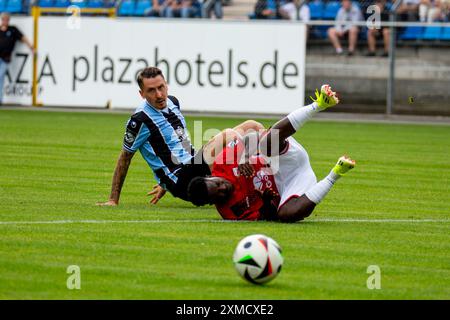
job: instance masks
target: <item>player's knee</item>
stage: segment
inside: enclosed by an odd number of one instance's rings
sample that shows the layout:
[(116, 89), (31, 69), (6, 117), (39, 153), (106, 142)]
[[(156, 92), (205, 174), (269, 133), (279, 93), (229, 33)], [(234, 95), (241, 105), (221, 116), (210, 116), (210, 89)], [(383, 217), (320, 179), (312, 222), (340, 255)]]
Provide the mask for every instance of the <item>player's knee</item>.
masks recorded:
[(292, 199), (281, 207), (278, 212), (278, 219), (282, 222), (290, 223), (300, 221), (310, 216), (313, 211), (315, 207), (314, 203), (304, 196)]
[(280, 222), (289, 223), (297, 222), (297, 221), (301, 220), (296, 214), (296, 210), (291, 210), (285, 207), (282, 207), (278, 212), (278, 218)]
[(237, 135), (236, 131), (234, 129), (230, 128), (225, 128), (227, 129), (222, 130), (221, 134), (217, 136), (219, 140), (214, 141), (222, 146), (226, 145), (226, 144), (234, 139)]
[(311, 212), (313, 211), (305, 208), (297, 208), (299, 209), (291, 210), (285, 210), (281, 209), (278, 214), (278, 218), (280, 222), (291, 223), (292, 223), (303, 220), (309, 216), (310, 216)]

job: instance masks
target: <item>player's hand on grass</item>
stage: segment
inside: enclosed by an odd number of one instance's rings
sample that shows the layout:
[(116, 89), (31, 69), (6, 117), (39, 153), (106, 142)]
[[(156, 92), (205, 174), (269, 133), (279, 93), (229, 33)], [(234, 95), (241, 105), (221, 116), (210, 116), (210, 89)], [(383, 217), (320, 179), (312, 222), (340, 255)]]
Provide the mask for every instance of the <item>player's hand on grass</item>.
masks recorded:
[(106, 202), (97, 202), (96, 205), (99, 206), (116, 206), (118, 205), (118, 201), (114, 200), (109, 200)]
[(238, 167), (240, 174), (241, 174), (245, 177), (250, 177), (254, 176), (255, 172), (253, 166), (249, 163), (243, 163), (245, 164), (240, 164)]
[(153, 195), (153, 197), (150, 201), (151, 204), (157, 204), (158, 201), (165, 195), (166, 191), (166, 190), (159, 185), (156, 185), (152, 188), (154, 189), (146, 194), (149, 196)]

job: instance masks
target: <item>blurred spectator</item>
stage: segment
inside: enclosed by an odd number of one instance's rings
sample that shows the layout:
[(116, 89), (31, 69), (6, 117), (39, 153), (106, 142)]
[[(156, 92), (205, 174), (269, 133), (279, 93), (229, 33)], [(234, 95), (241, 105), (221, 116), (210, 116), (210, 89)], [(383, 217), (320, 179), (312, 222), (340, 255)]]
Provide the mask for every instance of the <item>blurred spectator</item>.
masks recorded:
[(421, 22), (432, 22), (445, 21), (445, 11), (444, 7), (446, 2), (439, 0), (421, 0), (419, 7), (419, 18)]
[(168, 6), (166, 10), (166, 17), (170, 18), (174, 17), (189, 18), (195, 17), (197, 13), (197, 9), (194, 5), (194, 0), (168, 0)]
[(0, 16), (1, 21), (0, 30), (0, 104), (2, 103), (3, 97), (3, 87), (5, 75), (10, 62), (13, 50), (17, 41), (20, 41), (26, 44), (32, 52), (35, 55), (35, 50), (33, 46), (26, 36), (24, 36), (20, 30), (14, 26), (9, 25), (10, 20), (10, 16), (8, 12), (3, 12)]
[(214, 14), (217, 19), (222, 19), (223, 17), (222, 0), (207, 0), (203, 2), (202, 9), (202, 17), (205, 18), (211, 18), (213, 10)]
[(441, 0), (441, 6), (443, 13), (445, 23), (446, 22), (450, 21), (450, 0)]
[(358, 22), (362, 20), (362, 15), (361, 11), (358, 6), (352, 4), (351, 0), (342, 0), (342, 5), (337, 14), (336, 18), (335, 27), (328, 28), (328, 36), (335, 49), (337, 54), (339, 55), (343, 54), (343, 50), (339, 40), (339, 38), (344, 38), (347, 34), (349, 37), (349, 42), (348, 55), (350, 56), (354, 54), (355, 48), (357, 43), (358, 33), (359, 28), (351, 23), (354, 22)]
[(152, 17), (162, 17), (166, 16), (166, 10), (171, 0), (153, 0), (152, 3), (152, 7), (148, 9), (145, 13), (145, 15)]
[[(306, 22), (310, 21), (310, 9), (308, 5), (305, 0), (289, 0), (281, 6), (279, 11), (282, 19), (293, 20), (297, 20), (301, 21)], [(309, 31), (309, 27), (310, 26), (306, 25), (306, 37), (308, 38)]]
[(280, 8), (280, 15), (281, 15), (283, 19), (295, 20), (299, 20), (305, 22), (311, 21), (310, 20), (310, 9), (306, 2), (307, 1), (297, 0), (288, 0), (287, 2), (283, 4)]
[(278, 19), (282, 18), (280, 14), (280, 0), (258, 0), (255, 6), (255, 18), (258, 19)]
[[(108, 8), (112, 8), (116, 6), (117, 2), (116, 0), (104, 0), (104, 6)], [(33, 6), (33, 2), (31, 1), (30, 2)], [(36, 2), (38, 2), (37, 0)]]
[[(376, 42), (377, 38), (381, 37), (383, 38), (384, 50), (383, 56), (387, 57), (388, 55), (389, 47), (390, 31), (389, 27), (382, 27), (379, 29), (373, 28), (369, 28), (367, 34), (368, 45), (369, 51), (366, 56), (375, 56), (376, 46)], [(376, 0), (375, 5), (379, 8), (380, 16), (380, 21), (385, 22), (389, 21), (389, 11), (386, 7), (386, 0)]]
[(418, 19), (418, 11), (419, 5), (421, 0), (403, 0), (397, 10), (397, 14), (400, 16), (400, 20), (407, 21), (417, 21)]

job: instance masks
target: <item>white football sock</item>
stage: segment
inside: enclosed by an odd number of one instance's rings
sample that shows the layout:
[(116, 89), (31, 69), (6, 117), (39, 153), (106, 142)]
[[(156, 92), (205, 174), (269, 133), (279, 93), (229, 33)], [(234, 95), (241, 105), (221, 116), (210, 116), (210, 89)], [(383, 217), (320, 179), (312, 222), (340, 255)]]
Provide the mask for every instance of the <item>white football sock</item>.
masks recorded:
[(313, 102), (312, 104), (305, 106), (293, 111), (289, 114), (288, 113), (287, 117), (295, 130), (297, 131), (305, 122), (312, 118), (314, 114), (320, 111), (318, 107), (316, 102)]
[(320, 203), (321, 200), (326, 196), (333, 186), (336, 181), (340, 178), (340, 176), (332, 171), (328, 174), (329, 175), (317, 183), (306, 192), (305, 191), (305, 196), (309, 199), (316, 204)]

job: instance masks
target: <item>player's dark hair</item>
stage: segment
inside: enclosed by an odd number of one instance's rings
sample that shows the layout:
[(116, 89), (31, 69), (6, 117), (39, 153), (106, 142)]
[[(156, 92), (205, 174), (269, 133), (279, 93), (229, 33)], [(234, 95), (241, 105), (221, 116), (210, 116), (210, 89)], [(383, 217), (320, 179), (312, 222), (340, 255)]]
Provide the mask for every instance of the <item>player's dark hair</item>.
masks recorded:
[(139, 73), (137, 77), (137, 82), (140, 88), (142, 89), (143, 87), (143, 79), (156, 78), (154, 77), (160, 76), (164, 78), (162, 71), (159, 68), (155, 67), (148, 67), (139, 72)]
[(190, 202), (197, 206), (201, 206), (205, 205), (209, 203), (208, 192), (206, 182), (204, 177), (195, 177), (189, 184), (187, 190), (188, 197)]

